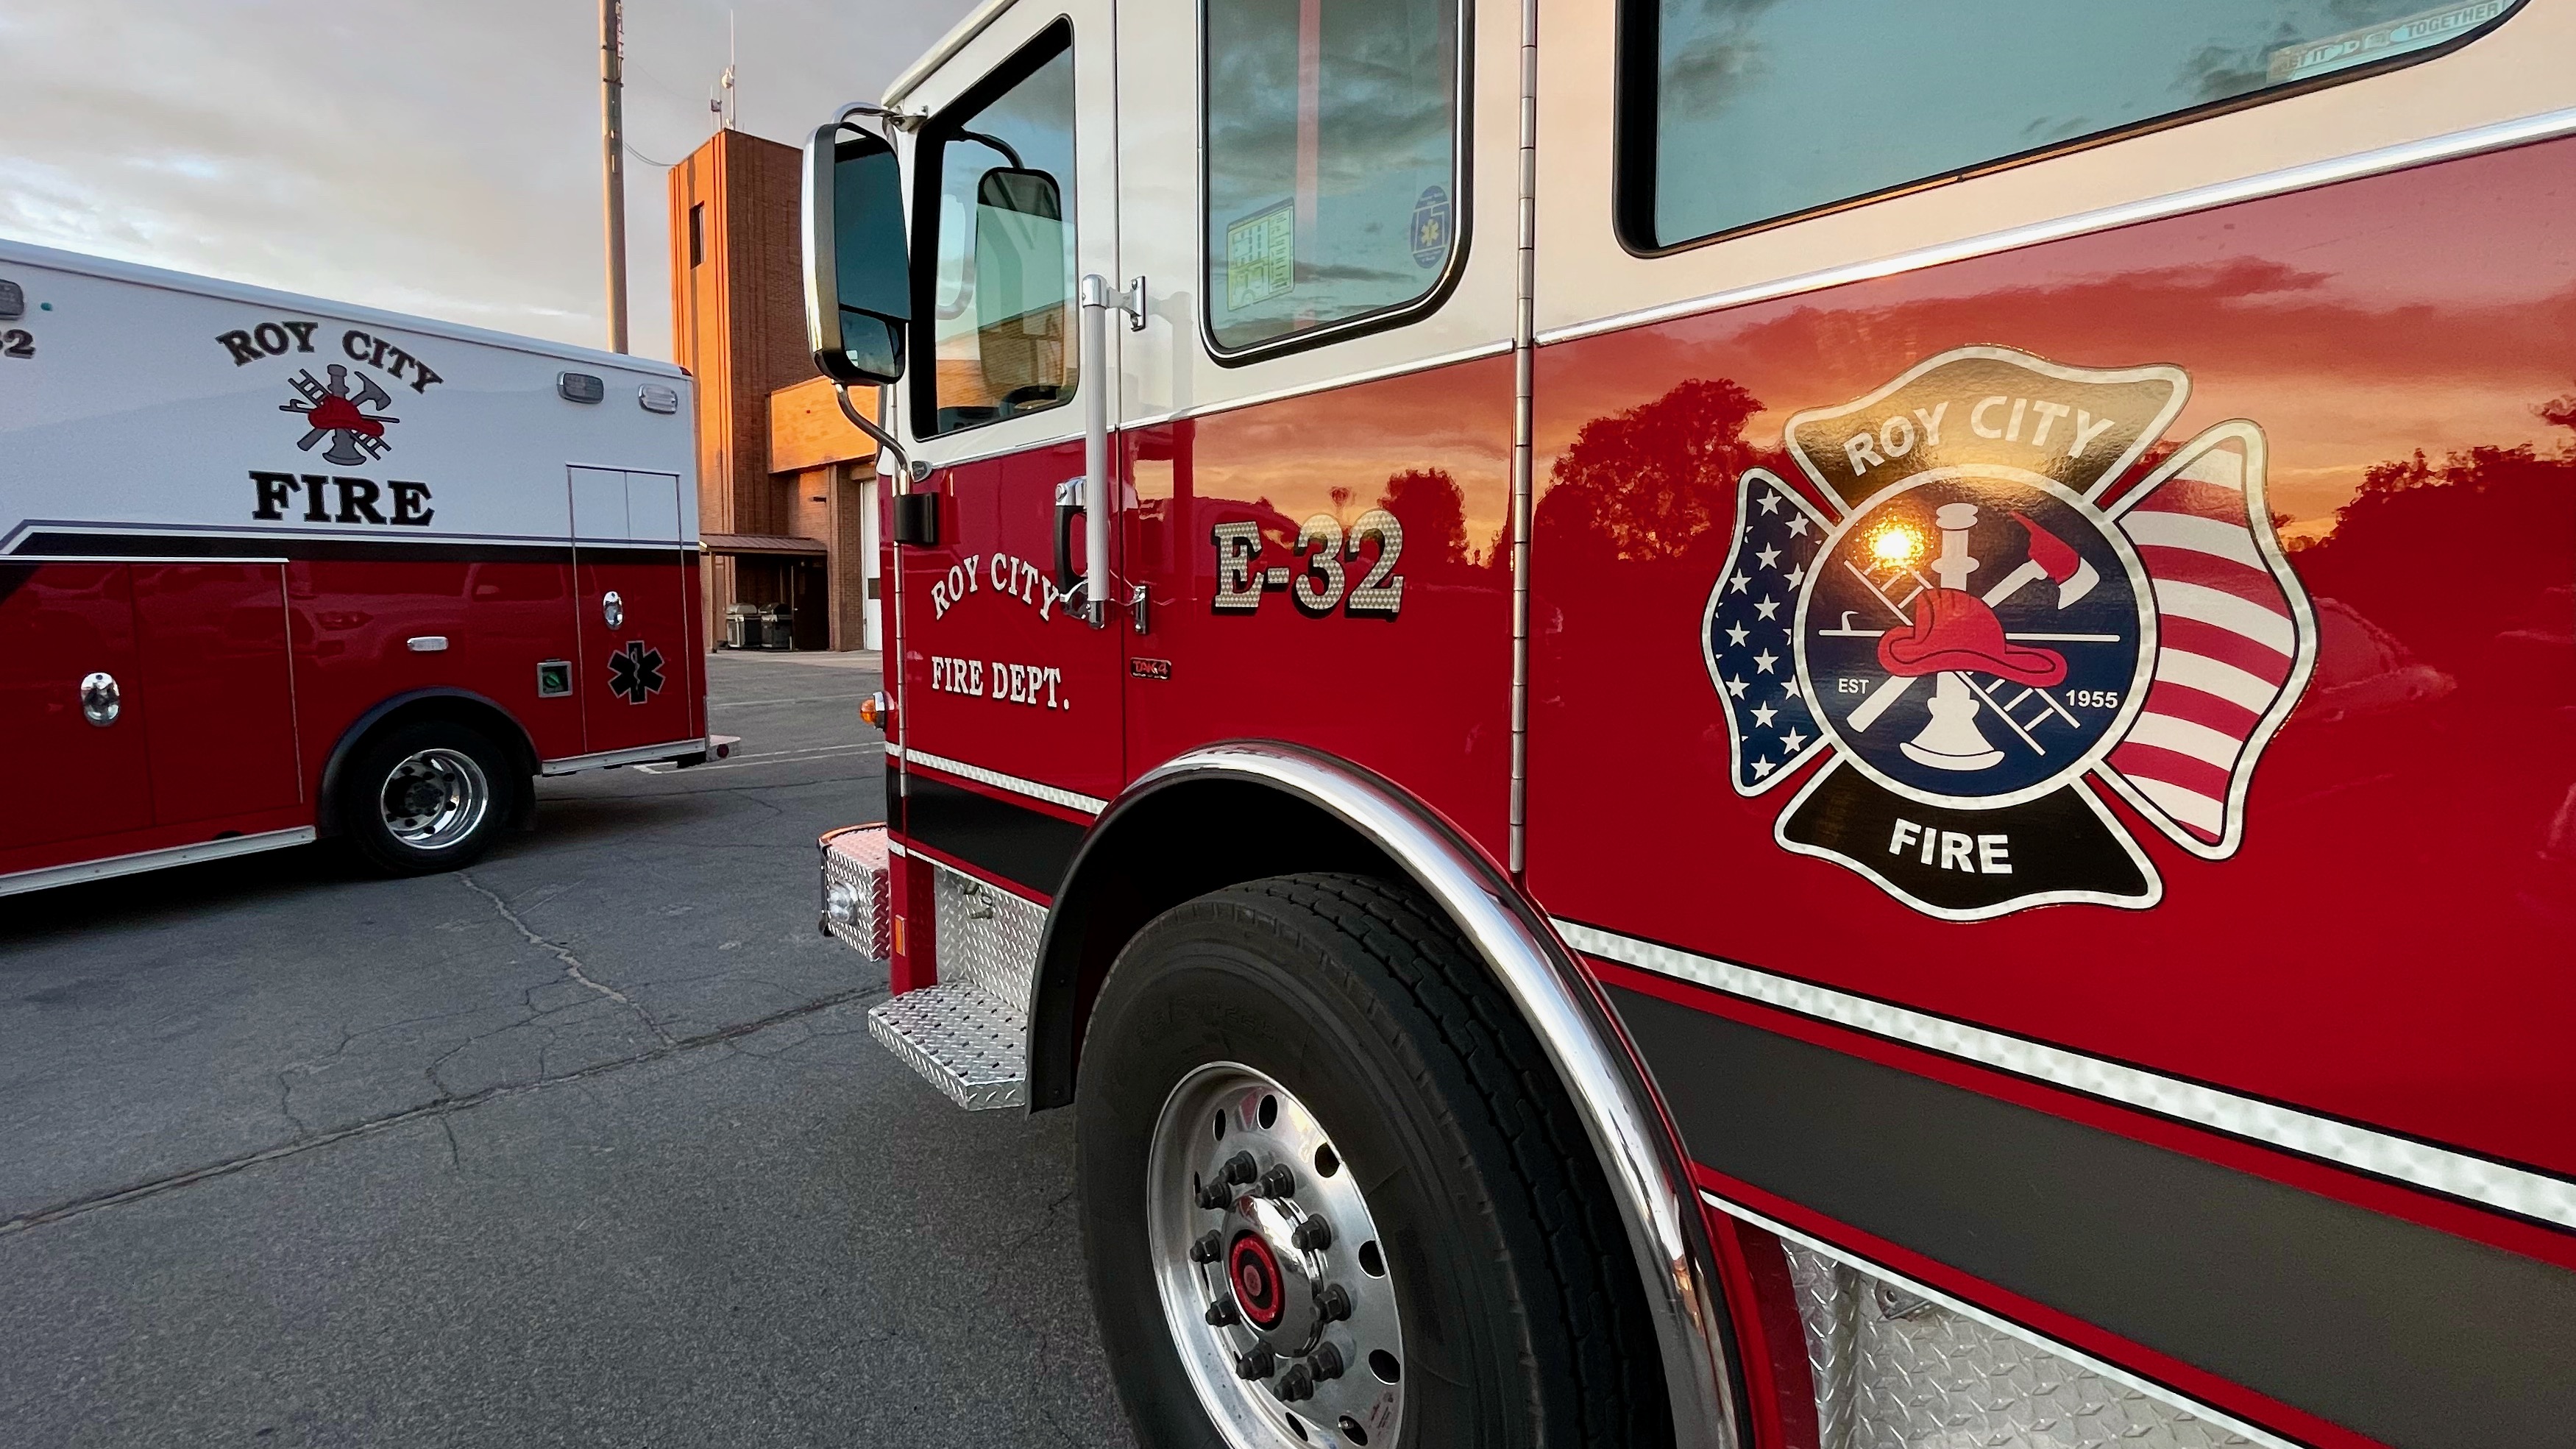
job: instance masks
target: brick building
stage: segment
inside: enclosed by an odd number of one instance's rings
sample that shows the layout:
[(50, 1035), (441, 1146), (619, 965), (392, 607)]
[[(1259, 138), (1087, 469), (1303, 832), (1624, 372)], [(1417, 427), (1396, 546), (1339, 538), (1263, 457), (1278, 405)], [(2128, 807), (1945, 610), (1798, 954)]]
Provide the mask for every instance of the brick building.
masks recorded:
[[(801, 156), (797, 149), (726, 128), (670, 170), (668, 181), (673, 290), (673, 358), (696, 379), (701, 531), (710, 555), (706, 579), (709, 639), (723, 641), (730, 605), (789, 605), (793, 610), (795, 648), (845, 650), (879, 645), (874, 445), (849, 424), (805, 351), (799, 250)], [(852, 400), (873, 408), (873, 393), (859, 392)]]

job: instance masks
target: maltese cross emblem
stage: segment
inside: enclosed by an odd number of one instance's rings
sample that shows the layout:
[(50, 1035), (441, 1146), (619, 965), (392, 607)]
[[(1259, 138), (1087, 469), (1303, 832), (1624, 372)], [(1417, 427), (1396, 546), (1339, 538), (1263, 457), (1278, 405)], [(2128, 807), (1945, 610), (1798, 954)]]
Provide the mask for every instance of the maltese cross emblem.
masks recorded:
[(2190, 381), (2179, 368), (2075, 369), (2008, 348), (1969, 346), (1927, 360), (1859, 402), (1791, 416), (1785, 442), (1809, 489), (1757, 468), (1739, 479), (1735, 541), (1706, 608), (1704, 655), (1728, 723), (1733, 787), (1747, 797), (1803, 780), (1773, 826), (1777, 844), (1857, 871), (1915, 910), (1970, 921), (2055, 902), (2147, 908), (2163, 897), (2159, 870), (2104, 797), (2110, 791), (2181, 849), (2212, 860), (2235, 853), (2254, 766), (2309, 679), (2317, 632), (2306, 594), (2282, 554), (2265, 501), (2265, 437), (2250, 421), (2221, 422), (2182, 444), (2131, 487), (2119, 487), (2183, 407)]
[(608, 655), (610, 688), (630, 704), (641, 705), (664, 686), (663, 654), (639, 641), (628, 641), (622, 649)]

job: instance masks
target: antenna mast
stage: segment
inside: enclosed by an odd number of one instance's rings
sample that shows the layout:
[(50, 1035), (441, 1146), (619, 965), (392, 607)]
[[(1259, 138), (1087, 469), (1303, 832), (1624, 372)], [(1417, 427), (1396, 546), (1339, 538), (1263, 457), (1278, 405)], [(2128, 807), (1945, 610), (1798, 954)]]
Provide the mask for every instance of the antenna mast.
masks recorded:
[(710, 97), (710, 111), (718, 116), (721, 130), (736, 130), (736, 62), (737, 58), (736, 35), (737, 16), (735, 11), (728, 9), (728, 63), (721, 74), (716, 94)]

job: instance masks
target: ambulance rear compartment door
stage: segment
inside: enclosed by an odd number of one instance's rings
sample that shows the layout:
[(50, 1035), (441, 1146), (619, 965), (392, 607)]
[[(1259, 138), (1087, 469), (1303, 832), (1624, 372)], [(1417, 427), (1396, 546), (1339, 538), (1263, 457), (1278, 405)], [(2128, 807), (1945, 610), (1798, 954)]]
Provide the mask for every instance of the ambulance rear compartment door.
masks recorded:
[(685, 740), (701, 734), (691, 703), (698, 685), (686, 567), (693, 546), (683, 534), (679, 475), (575, 466), (568, 470), (580, 646), (575, 693), (582, 701), (587, 753), (596, 754)]
[[(9, 787), (0, 808), (0, 875), (64, 862), (80, 857), (79, 841), (143, 828), (151, 823), (150, 783), (140, 722), (125, 717), (122, 694), (135, 681), (137, 655), (129, 566), (121, 563), (0, 563), (0, 740), (7, 741)], [(95, 724), (84, 711), (83, 681), (101, 674), (116, 682), (116, 711)]]
[(178, 825), (290, 809), (306, 802), (298, 757), (283, 563), (270, 562), (138, 562), (130, 567), (141, 676), (132, 690), (150, 762), (152, 817), (156, 825)]

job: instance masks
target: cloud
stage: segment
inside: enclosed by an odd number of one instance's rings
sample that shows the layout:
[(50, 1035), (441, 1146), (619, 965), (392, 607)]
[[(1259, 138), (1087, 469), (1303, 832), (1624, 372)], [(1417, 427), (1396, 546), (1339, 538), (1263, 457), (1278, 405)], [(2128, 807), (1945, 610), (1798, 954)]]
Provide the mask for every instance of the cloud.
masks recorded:
[[(595, 346), (605, 338), (596, 7), (585, 0), (446, 0), (429, 7), (370, 0), (197, 0), (183, 7), (145, 0), (13, 0), (0, 20), (0, 52), (11, 56), (11, 104), (0, 112), (0, 236)], [(792, 143), (840, 101), (874, 93), (967, 9), (967, 0), (771, 0), (741, 17), (738, 119), (744, 129)], [(676, 160), (711, 131), (705, 91), (725, 63), (727, 6), (712, 0), (628, 0), (628, 144), (656, 160)], [(669, 355), (664, 173), (630, 158), (627, 168), (630, 320), (635, 351)]]

